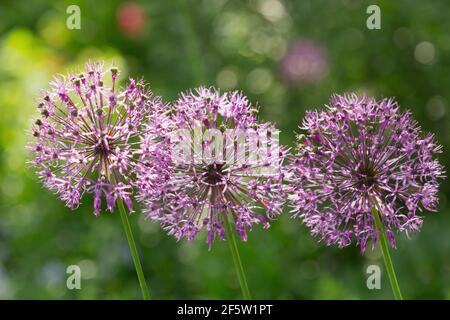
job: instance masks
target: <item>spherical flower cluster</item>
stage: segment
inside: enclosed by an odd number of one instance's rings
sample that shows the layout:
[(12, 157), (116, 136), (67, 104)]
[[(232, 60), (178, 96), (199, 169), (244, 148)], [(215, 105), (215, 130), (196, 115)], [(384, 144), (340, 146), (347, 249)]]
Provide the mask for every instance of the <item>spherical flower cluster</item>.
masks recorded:
[(289, 198), (295, 216), (300, 217), (313, 234), (328, 245), (337, 244), (340, 248), (349, 245), (354, 238), (364, 253), (369, 238), (374, 247), (379, 236), (379, 231), (375, 226), (371, 210), (374, 206), (378, 211), (391, 246), (395, 247), (394, 231), (409, 233), (419, 230), (422, 224), (422, 217), (418, 214), (423, 210), (435, 211), (438, 203), (438, 193), (439, 181), (444, 175), (443, 167), (432, 157), (441, 151), (441, 146), (437, 145), (432, 134), (422, 135), (419, 125), (413, 120), (409, 111), (401, 113), (398, 105), (393, 99), (385, 99), (378, 102), (374, 99), (351, 94), (343, 96), (336, 95), (331, 98), (330, 104), (325, 111), (308, 111), (301, 128), (306, 132), (298, 136), (297, 153), (290, 163), (292, 185)]
[(283, 80), (289, 84), (294, 85), (312, 84), (322, 79), (328, 70), (328, 61), (325, 49), (320, 44), (313, 40), (307, 40), (303, 39), (295, 41), (290, 45), (285, 54), (280, 61), (279, 64), (280, 73)]
[[(150, 111), (160, 106), (160, 100), (152, 97), (151, 93), (146, 89), (142, 81), (136, 82), (132, 78), (124, 90), (117, 88), (118, 69), (114, 67), (105, 72), (100, 63), (88, 63), (85, 71), (77, 75), (61, 76), (51, 83), (51, 87), (43, 96), (38, 108), (40, 115), (34, 122), (31, 133), (36, 139), (28, 145), (33, 154), (32, 164), (36, 169), (45, 187), (56, 192), (69, 208), (75, 208), (79, 205), (82, 196), (85, 192), (94, 193), (94, 214), (100, 214), (103, 195), (106, 200), (106, 210), (113, 211), (118, 198), (122, 199), (132, 212), (132, 178), (130, 172), (139, 152), (139, 137), (142, 133), (143, 123)], [(108, 81), (112, 86), (107, 86), (103, 81)]]
[(256, 118), (257, 111), (241, 93), (235, 92), (221, 93), (215, 89), (200, 87), (194, 91), (181, 94), (180, 98), (172, 104), (164, 116), (160, 115), (151, 122), (151, 133), (147, 134), (142, 143), (143, 154), (137, 167), (137, 184), (140, 191), (139, 198), (144, 204), (146, 214), (153, 220), (159, 221), (164, 228), (178, 239), (185, 237), (191, 241), (203, 227), (207, 232), (207, 242), (210, 247), (215, 237), (224, 238), (224, 228), (225, 218), (233, 221), (238, 235), (243, 240), (247, 240), (247, 229), (251, 229), (253, 224), (262, 223), (265, 227), (269, 226), (268, 221), (281, 213), (285, 199), (285, 191), (283, 185), (283, 161), (288, 151), (277, 144), (278, 131), (271, 123), (259, 123)]

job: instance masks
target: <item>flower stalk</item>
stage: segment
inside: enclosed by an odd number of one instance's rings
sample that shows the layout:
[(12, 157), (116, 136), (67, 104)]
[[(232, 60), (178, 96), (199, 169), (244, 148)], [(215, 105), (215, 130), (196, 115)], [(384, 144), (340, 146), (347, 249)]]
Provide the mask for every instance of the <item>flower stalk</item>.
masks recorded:
[[(116, 87), (119, 71), (114, 65), (107, 72), (101, 62), (86, 63), (86, 68), (76, 75), (73, 73), (57, 76), (38, 104), (39, 117), (35, 119), (31, 134), (36, 138), (27, 146), (33, 154), (32, 163), (45, 187), (57, 193), (59, 197), (69, 208), (77, 209), (85, 192), (94, 195), (93, 211), (96, 216), (101, 215), (102, 203), (106, 205), (106, 210), (112, 212), (118, 207), (144, 299), (149, 299), (150, 295), (147, 287), (127, 215), (132, 211), (133, 182), (134, 178), (133, 168), (140, 153), (139, 141), (147, 122), (156, 114), (165, 108), (159, 97), (153, 97), (152, 93), (142, 80), (138, 81), (130, 79), (128, 85), (121, 90)], [(106, 85), (108, 77), (111, 81), (111, 85)]]
[(394, 296), (396, 300), (403, 300), (403, 299), (397, 279), (393, 264), (390, 255), (388, 245), (388, 240), (386, 235), (386, 231), (381, 221), (377, 208), (372, 206), (372, 212), (374, 219), (376, 228), (377, 228), (380, 234), (380, 245), (384, 260), (389, 279), (390, 283)]
[(118, 198), (118, 206), (122, 222), (130, 250), (140, 286), (142, 294), (144, 300), (150, 300), (150, 294), (146, 282), (142, 267), (140, 261), (136, 245), (134, 239), (129, 221), (127, 215), (125, 207), (122, 200)]
[(251, 295), (248, 286), (243, 266), (240, 257), (235, 237), (232, 230), (228, 217), (224, 215), (225, 228), (225, 232), (233, 259), (234, 264), (244, 299), (249, 300), (251, 299)]

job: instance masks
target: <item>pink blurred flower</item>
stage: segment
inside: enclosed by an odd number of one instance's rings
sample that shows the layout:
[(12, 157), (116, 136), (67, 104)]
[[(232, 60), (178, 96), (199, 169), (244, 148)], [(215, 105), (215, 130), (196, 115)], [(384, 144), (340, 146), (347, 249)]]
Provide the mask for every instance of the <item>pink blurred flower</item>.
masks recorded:
[(328, 62), (325, 49), (317, 42), (313, 40), (295, 40), (289, 47), (279, 63), (279, 67), (281, 76), (284, 81), (290, 84), (309, 84), (314, 83), (322, 79), (328, 71)]
[(123, 4), (118, 8), (117, 13), (117, 22), (122, 33), (126, 36), (130, 38), (135, 38), (140, 36), (145, 28), (147, 20), (145, 13), (143, 9), (139, 4), (128, 2)]

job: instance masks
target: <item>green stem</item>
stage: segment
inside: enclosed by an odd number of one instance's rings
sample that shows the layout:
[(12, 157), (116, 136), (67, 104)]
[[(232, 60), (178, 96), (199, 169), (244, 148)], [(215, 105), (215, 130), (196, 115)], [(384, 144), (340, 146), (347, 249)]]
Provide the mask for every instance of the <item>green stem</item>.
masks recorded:
[(381, 221), (377, 208), (374, 206), (372, 209), (372, 213), (374, 217), (376, 227), (380, 233), (380, 244), (383, 256), (390, 283), (394, 296), (396, 300), (403, 300), (403, 298), (400, 290), (395, 272), (389, 251), (388, 242), (384, 226)]
[(124, 206), (122, 198), (118, 198), (117, 202), (122, 222), (133, 260), (135, 268), (141, 288), (142, 294), (144, 300), (150, 300), (150, 295), (149, 290), (146, 283), (143, 271), (136, 246), (132, 232), (130, 224), (128, 219), (126, 210)]
[(250, 300), (251, 298), (250, 292), (248, 287), (247, 282), (242, 263), (240, 258), (236, 241), (234, 234), (231, 228), (230, 223), (227, 216), (224, 214), (225, 228), (226, 235), (229, 245), (232, 254), (235, 267), (238, 277), (244, 300)]

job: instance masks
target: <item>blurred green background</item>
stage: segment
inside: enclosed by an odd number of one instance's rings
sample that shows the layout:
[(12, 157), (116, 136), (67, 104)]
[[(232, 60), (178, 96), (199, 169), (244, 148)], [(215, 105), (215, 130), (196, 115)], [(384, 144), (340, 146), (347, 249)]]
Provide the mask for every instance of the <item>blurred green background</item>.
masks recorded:
[[(391, 1), (327, 0), (254, 0), (140, 1), (125, 3), (121, 1), (23, 1), (1, 0), (0, 8), (0, 299), (111, 299), (140, 298), (139, 287), (118, 214), (103, 213), (97, 219), (92, 213), (92, 198), (84, 197), (84, 205), (75, 211), (69, 210), (38, 182), (35, 173), (26, 166), (27, 156), (24, 146), (29, 139), (25, 132), (31, 125), (39, 92), (47, 87), (53, 75), (82, 66), (88, 60), (105, 60), (108, 65), (114, 60), (122, 70), (122, 78), (143, 76), (152, 86), (154, 92), (169, 101), (177, 97), (178, 92), (201, 84), (218, 86), (225, 90), (240, 89), (261, 106), (261, 118), (277, 123), (282, 131), (282, 142), (291, 146), (297, 126), (308, 108), (322, 108), (331, 94), (349, 91), (364, 92), (377, 97), (395, 96), (403, 108), (410, 108), (424, 130), (433, 131), (446, 152), (440, 159), (447, 168), (450, 157), (449, 111), (450, 87), (450, 2), (403, 0)], [(299, 220), (292, 221), (287, 210), (267, 231), (258, 226), (249, 235), (249, 242), (239, 244), (253, 297), (260, 299), (391, 299), (392, 295), (387, 278), (383, 272), (381, 290), (367, 290), (367, 265), (376, 264), (385, 270), (379, 250), (362, 256), (354, 245), (342, 250), (315, 242)], [(227, 244), (217, 240), (209, 253), (203, 233), (195, 242), (176, 241), (138, 213), (131, 217), (134, 232), (142, 252), (144, 269), (154, 298), (240, 298), (241, 294)], [(391, 251), (405, 298), (450, 299), (450, 250), (449, 183), (442, 184), (439, 213), (427, 213), (422, 231), (410, 240), (403, 235), (399, 236), (398, 249)], [(286, 82), (279, 64), (289, 53), (289, 47), (299, 39), (308, 39), (321, 48), (321, 64), (327, 66), (315, 81)], [(82, 290), (66, 290), (66, 267), (72, 264), (82, 267)], [(67, 6), (77, 4), (81, 10), (81, 30), (66, 29)], [(367, 30), (368, 4), (378, 4), (381, 9), (381, 30)], [(305, 64), (296, 64), (296, 58), (314, 64), (310, 55), (295, 54), (290, 58), (301, 78)]]

